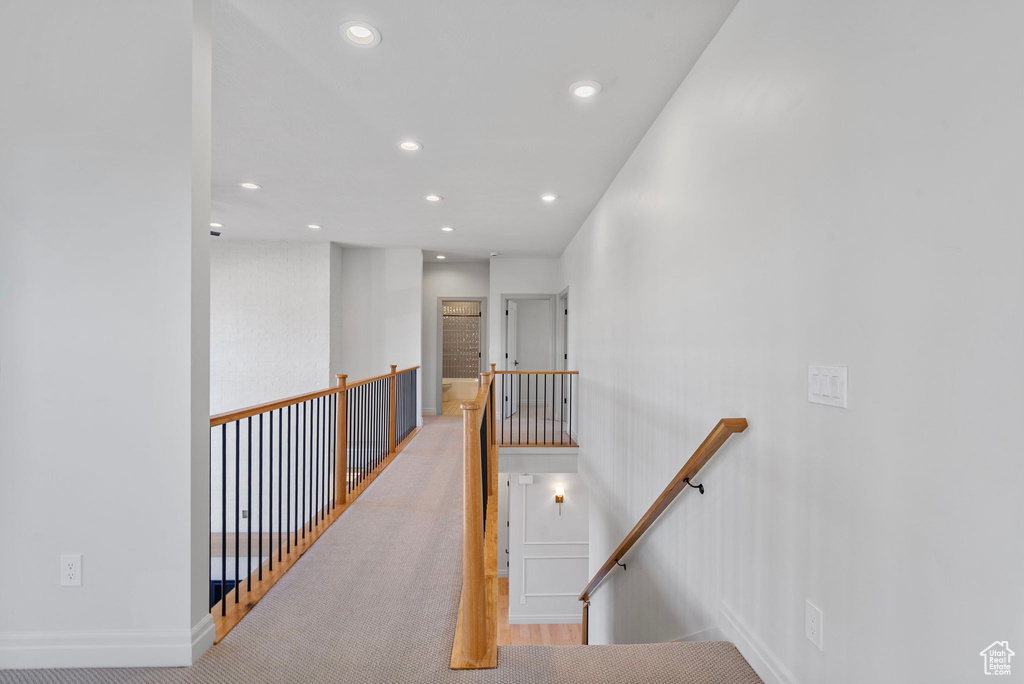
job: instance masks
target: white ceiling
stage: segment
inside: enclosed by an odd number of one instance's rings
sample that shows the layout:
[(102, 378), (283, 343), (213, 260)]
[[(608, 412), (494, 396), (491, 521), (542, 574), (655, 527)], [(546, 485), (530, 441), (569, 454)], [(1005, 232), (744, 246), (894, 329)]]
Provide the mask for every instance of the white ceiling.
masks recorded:
[[(328, 240), (352, 245), (416, 247), (455, 258), (486, 258), (492, 251), (511, 256), (558, 256), (576, 232), (633, 149), (734, 6), (737, 0), (214, 0), (213, 220), (224, 224), (222, 239)], [(339, 26), (349, 20), (367, 21), (381, 31), (382, 42), (374, 48), (356, 47), (340, 35)], [(590, 101), (570, 96), (570, 83), (587, 78), (601, 82), (604, 91)], [(425, 149), (414, 154), (399, 150), (397, 143), (405, 138), (420, 141)], [(426, 202), (422, 195), (433, 192), (445, 197), (439, 204)], [(549, 205), (538, 198), (545, 191), (560, 197)], [(263, 187), (250, 192), (237, 185), (246, 180)], [(451, 234), (440, 231), (442, 224), (456, 228)]]

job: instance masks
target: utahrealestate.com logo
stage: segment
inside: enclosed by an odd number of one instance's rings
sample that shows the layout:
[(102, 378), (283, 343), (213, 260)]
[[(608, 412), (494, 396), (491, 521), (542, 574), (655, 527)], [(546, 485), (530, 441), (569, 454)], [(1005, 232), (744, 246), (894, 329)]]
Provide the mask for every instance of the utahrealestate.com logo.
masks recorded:
[(1011, 674), (1011, 659), (1015, 654), (1009, 647), (1007, 641), (996, 641), (986, 648), (980, 654), (984, 660), (984, 675), (1005, 675), (1007, 676)]

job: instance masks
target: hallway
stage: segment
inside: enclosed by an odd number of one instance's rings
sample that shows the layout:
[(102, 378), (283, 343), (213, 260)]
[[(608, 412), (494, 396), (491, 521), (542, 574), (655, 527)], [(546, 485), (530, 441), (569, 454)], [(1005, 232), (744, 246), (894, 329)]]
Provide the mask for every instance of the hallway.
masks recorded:
[(461, 420), (444, 416), (425, 419), (424, 429), (233, 631), (191, 668), (163, 669), (47, 670), (0, 671), (0, 683), (201, 682), (353, 682), (517, 682), (685, 682), (751, 684), (760, 681), (731, 643), (677, 643), (656, 645), (568, 647), (520, 646), (500, 647), (498, 670), (452, 672), (448, 667), (457, 615), (461, 581)]

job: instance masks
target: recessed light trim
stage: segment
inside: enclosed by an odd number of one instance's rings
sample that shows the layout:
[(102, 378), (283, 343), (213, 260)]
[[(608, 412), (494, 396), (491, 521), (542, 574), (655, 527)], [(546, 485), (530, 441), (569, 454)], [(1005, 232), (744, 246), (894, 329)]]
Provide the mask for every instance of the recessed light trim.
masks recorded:
[(258, 184), (250, 182), (243, 182), (238, 185), (244, 189), (251, 190), (256, 190), (261, 189), (261, 186)]
[(443, 200), (442, 196), (435, 194), (428, 194), (424, 196), (424, 200), (431, 202), (438, 202)]
[(446, 256), (444, 255), (438, 255), (437, 254), (436, 259), (442, 260), (446, 258)]
[(423, 147), (423, 145), (417, 141), (409, 140), (399, 142), (399, 146), (402, 150), (412, 152), (421, 150)]
[(215, 222), (212, 222), (208, 225), (212, 228), (223, 228), (223, 224)]
[(545, 193), (540, 196), (541, 200), (547, 202), (552, 202), (558, 199), (558, 195), (553, 193)]
[(601, 84), (595, 81), (587, 80), (579, 81), (572, 84), (569, 89), (570, 94), (581, 99), (589, 99), (595, 96), (601, 92), (602, 88)]
[(315, 230), (319, 230), (323, 227), (320, 225), (314, 224), (310, 224), (307, 227), (310, 229)]
[(449, 226), (443, 226), (442, 228), (441, 226), (441, 230), (445, 232), (453, 232), (454, 230), (455, 229)]
[(380, 32), (374, 27), (367, 23), (359, 21), (351, 21), (343, 24), (340, 28), (341, 33), (348, 41), (357, 46), (362, 47), (373, 47), (380, 43), (381, 39)]

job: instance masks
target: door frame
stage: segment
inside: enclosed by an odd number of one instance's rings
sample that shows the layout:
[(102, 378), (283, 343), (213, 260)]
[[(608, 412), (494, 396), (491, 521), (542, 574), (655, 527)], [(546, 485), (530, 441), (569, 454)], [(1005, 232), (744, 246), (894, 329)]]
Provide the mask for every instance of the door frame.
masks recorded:
[[(557, 370), (556, 360), (557, 356), (557, 295), (553, 294), (501, 294), (501, 312), (505, 311), (508, 300), (546, 300), (550, 302), (551, 320), (551, 349), (550, 370)], [(499, 359), (504, 370), (508, 370), (507, 347), (507, 320), (505, 315), (501, 313), (501, 353)], [(542, 370), (540, 369), (523, 369), (527, 370)]]
[(487, 338), (488, 327), (487, 323), (488, 319), (487, 297), (438, 296), (436, 308), (436, 359), (435, 398), (436, 404), (435, 415), (442, 415), (443, 411), (442, 393), (443, 373), (443, 304), (447, 301), (457, 302), (470, 301), (476, 301), (481, 302), (481, 321), (480, 354), (478, 370), (478, 381), (480, 372), (485, 372), (486, 355), (488, 347)]

